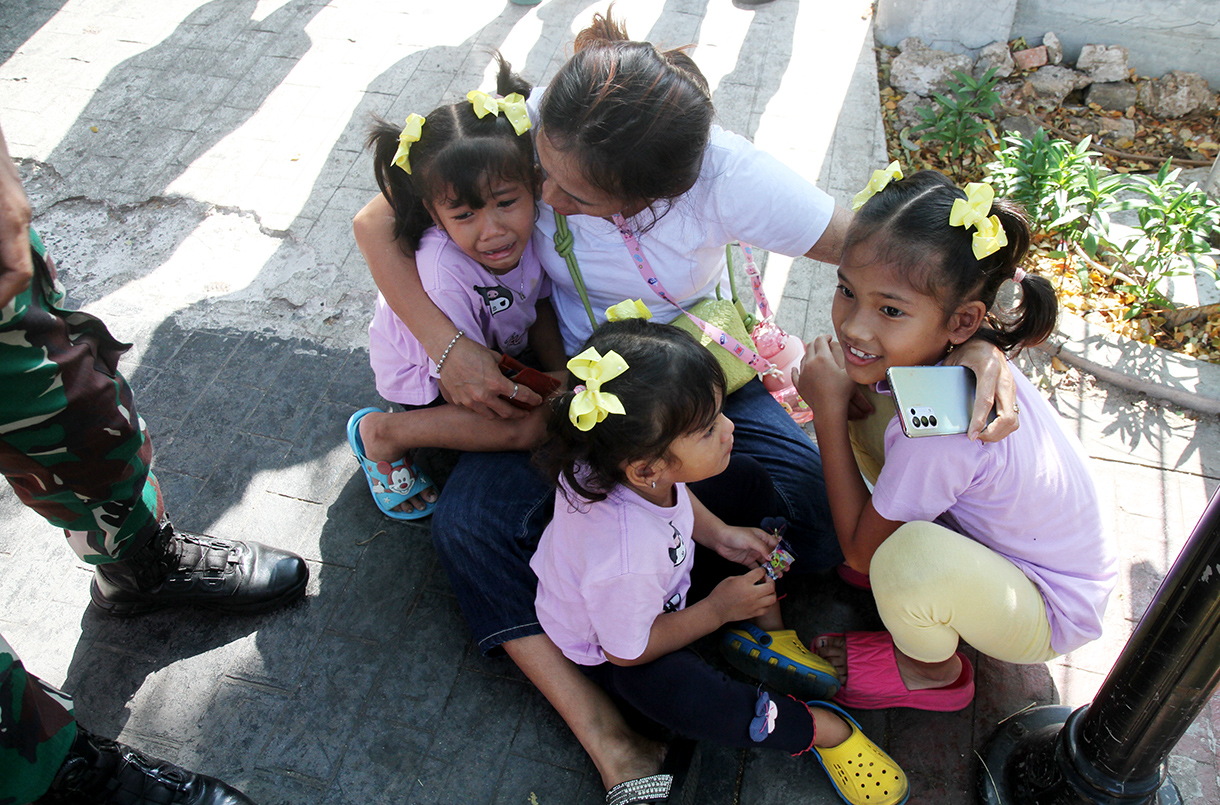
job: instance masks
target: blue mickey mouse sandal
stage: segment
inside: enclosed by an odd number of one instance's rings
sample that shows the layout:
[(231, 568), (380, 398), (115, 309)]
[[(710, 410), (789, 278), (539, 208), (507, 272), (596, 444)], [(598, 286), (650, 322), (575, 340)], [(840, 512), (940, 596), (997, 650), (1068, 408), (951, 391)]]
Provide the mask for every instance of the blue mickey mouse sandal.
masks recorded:
[(359, 421), (369, 413), (384, 413), (380, 408), (368, 407), (358, 411), (349, 418), (347, 425), (347, 438), (352, 451), (365, 475), (373, 498), (380, 511), (389, 517), (399, 520), (414, 520), (430, 516), (436, 507), (437, 501), (426, 503), (423, 509), (417, 510), (400, 511), (395, 508), (430, 488), (436, 487), (431, 479), (406, 457), (393, 462), (371, 461), (366, 457), (359, 431)]
[(726, 631), (721, 640), (722, 652), (728, 662), (742, 672), (762, 682), (775, 691), (790, 694), (803, 700), (832, 698), (839, 689), (840, 683), (831, 664), (808, 649), (797, 637), (793, 630), (765, 631), (749, 622), (738, 622)]

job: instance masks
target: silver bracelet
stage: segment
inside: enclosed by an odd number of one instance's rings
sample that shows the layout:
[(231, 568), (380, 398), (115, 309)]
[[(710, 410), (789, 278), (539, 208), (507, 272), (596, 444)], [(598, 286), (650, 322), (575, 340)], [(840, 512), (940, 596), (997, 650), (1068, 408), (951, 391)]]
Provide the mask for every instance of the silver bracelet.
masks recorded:
[(453, 347), (464, 334), (464, 330), (458, 330), (457, 334), (453, 337), (437, 362), (437, 375), (439, 376), (444, 363)]

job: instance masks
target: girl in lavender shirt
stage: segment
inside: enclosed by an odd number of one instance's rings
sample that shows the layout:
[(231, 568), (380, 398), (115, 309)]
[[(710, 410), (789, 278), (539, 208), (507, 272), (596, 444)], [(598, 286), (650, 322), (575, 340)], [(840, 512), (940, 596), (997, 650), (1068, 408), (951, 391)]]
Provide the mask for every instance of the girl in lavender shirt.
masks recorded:
[[(1015, 370), (1021, 429), (1000, 442), (985, 445), (962, 434), (913, 439), (904, 436), (891, 405), (874, 395), (874, 415), (860, 423), (848, 423), (849, 401), (859, 388), (882, 386), (888, 367), (938, 364), (953, 348), (977, 334), (1007, 352), (1043, 341), (1054, 329), (1057, 302), (1050, 282), (1020, 269), (1031, 235), (1020, 207), (994, 197), (989, 185), (969, 185), (964, 193), (938, 172), (925, 171), (887, 186), (862, 205), (849, 231), (832, 310), (835, 332), (812, 342), (797, 377), (797, 390), (811, 404), (836, 533), (849, 566), (869, 578), (886, 632), (825, 635), (815, 640), (815, 650), (835, 665), (843, 684), (835, 700), (855, 708), (907, 707), (946, 711), (961, 709), (971, 701), (975, 687), (970, 662), (956, 649), (961, 638), (983, 654), (1014, 663), (1041, 663), (1099, 637), (1106, 601), (1117, 577), (1115, 553), (1101, 517), (1097, 493), (1080, 443), (1062, 427), (1051, 405)], [(996, 309), (997, 290), (1012, 280), (1019, 285), (1021, 303), (1013, 310)], [(870, 495), (860, 470), (876, 482)]]

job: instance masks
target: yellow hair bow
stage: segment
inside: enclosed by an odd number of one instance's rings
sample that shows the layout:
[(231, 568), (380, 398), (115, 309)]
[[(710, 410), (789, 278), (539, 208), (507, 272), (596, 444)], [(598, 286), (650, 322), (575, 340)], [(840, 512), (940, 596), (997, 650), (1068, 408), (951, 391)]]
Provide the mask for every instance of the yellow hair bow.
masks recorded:
[(399, 136), (399, 146), (391, 164), (397, 165), (408, 174), (412, 174), (409, 162), (409, 153), (411, 144), (419, 140), (422, 132), (422, 126), (425, 122), (426, 118), (420, 115), (413, 113), (406, 118), (406, 123)]
[(903, 179), (903, 173), (896, 160), (890, 163), (885, 169), (874, 170), (868, 183), (853, 199), (851, 208), (853, 212), (857, 211), (874, 195), (883, 189), (894, 179)]
[(949, 220), (950, 226), (961, 226), (967, 228), (977, 225), (984, 221), (990, 212), (995, 193), (992, 185), (985, 183), (968, 183), (964, 189), (967, 196), (966, 200), (956, 199), (952, 206)]
[(616, 395), (601, 391), (601, 385), (618, 376), (629, 367), (624, 359), (612, 350), (602, 357), (595, 348), (590, 347), (569, 361), (566, 367), (586, 384), (578, 387), (569, 407), (569, 417), (574, 426), (581, 431), (588, 431), (611, 414), (625, 414), (625, 410)]
[(972, 239), (972, 248), (975, 258), (980, 260), (1008, 244), (1006, 233), (997, 215), (993, 215), (981, 221), (976, 226), (976, 231)]
[(606, 311), (606, 321), (619, 321), (636, 318), (649, 319), (653, 316), (651, 312), (641, 299), (632, 300), (628, 299), (610, 307)]
[(489, 113), (498, 117), (502, 111), (515, 129), (516, 134), (520, 135), (531, 128), (531, 124), (524, 97), (518, 93), (512, 93), (501, 99), (478, 90), (472, 90), (467, 94), (467, 98), (472, 104), (477, 118), (481, 119)]

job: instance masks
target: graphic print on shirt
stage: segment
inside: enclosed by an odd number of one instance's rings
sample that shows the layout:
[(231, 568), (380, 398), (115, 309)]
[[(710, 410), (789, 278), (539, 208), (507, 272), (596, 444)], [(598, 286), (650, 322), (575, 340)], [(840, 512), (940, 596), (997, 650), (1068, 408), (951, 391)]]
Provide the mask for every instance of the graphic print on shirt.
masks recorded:
[(671, 522), (672, 536), (671, 545), (668, 550), (669, 556), (675, 568), (685, 560), (687, 554), (687, 550), (681, 534)]
[(509, 309), (512, 305), (512, 291), (504, 286), (499, 285), (495, 286), (473, 286), (474, 290), (482, 297), (490, 312), (493, 316)]
[(682, 606), (682, 597), (680, 593), (676, 593), (663, 605), (663, 612), (667, 613), (678, 611)]

